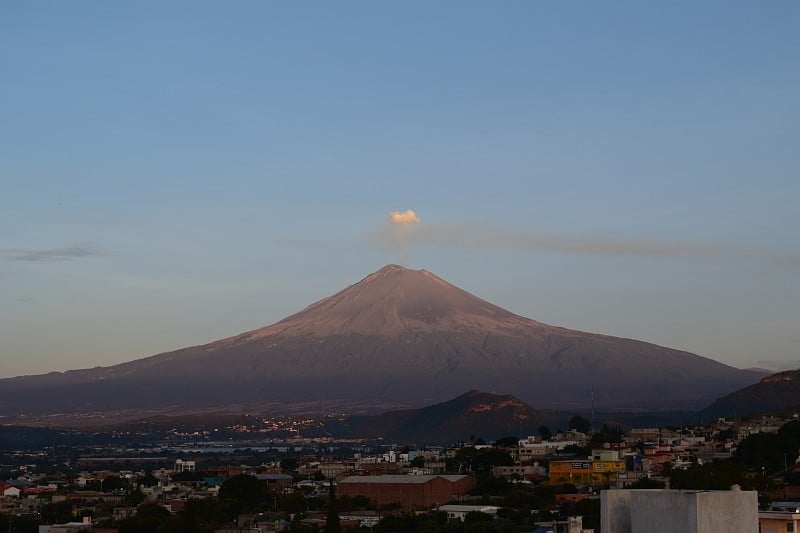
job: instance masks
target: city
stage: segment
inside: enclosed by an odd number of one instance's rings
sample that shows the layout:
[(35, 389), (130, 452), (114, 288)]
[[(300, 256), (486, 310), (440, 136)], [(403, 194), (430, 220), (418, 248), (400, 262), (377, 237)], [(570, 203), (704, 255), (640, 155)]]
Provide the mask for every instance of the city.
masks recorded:
[[(0, 531), (38, 532), (235, 531), (477, 531), (650, 532), (630, 517), (625, 530), (602, 512), (604, 493), (624, 494), (640, 488), (643, 494), (668, 489), (684, 494), (713, 491), (753, 494), (746, 520), (757, 520), (762, 531), (786, 531), (800, 523), (800, 463), (800, 421), (795, 413), (785, 418), (767, 416), (679, 428), (637, 428), (625, 432), (606, 426), (592, 433), (588, 419), (576, 414), (562, 432), (542, 425), (539, 435), (501, 438), (489, 443), (480, 438), (454, 445), (421, 447), (361, 439), (343, 442), (323, 437), (304, 437), (296, 421), (283, 423), (295, 431), (291, 438), (260, 438), (247, 425), (237, 424), (197, 434), (170, 432), (163, 441), (147, 442), (149, 429), (135, 435), (111, 435), (109, 443), (65, 446), (55, 444), (36, 449), (3, 450), (0, 467), (3, 479)], [(738, 528), (725, 531), (749, 531), (738, 516)], [(714, 503), (742, 508), (742, 503)], [(135, 437), (138, 445), (125, 444)]]

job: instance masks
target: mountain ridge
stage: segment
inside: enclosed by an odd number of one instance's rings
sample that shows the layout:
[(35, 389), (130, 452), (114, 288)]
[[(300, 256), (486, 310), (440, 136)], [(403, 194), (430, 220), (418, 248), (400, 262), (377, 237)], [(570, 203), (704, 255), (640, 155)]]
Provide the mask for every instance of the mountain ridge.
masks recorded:
[(379, 438), (399, 442), (446, 442), (467, 441), (471, 434), (491, 440), (502, 436), (535, 434), (540, 426), (552, 424), (559, 419), (552, 414), (535, 409), (513, 395), (499, 395), (475, 390), (471, 390), (452, 399), (419, 408), (390, 411), (373, 416), (353, 417), (339, 427), (330, 428), (340, 436), (363, 438)]
[(597, 406), (632, 408), (702, 407), (716, 398), (758, 380), (759, 375), (733, 368), (705, 357), (644, 342), (552, 326), (507, 311), (447, 282), (427, 271), (389, 265), (273, 324), (216, 341), (110, 366), (0, 380), (0, 408), (37, 412), (58, 410), (84, 411), (133, 408), (152, 409), (240, 405), (248, 406), (327, 402), (364, 408), (395, 403), (423, 405), (451, 398), (465, 390), (488, 390), (513, 395), (542, 408), (588, 406), (592, 389)]
[(794, 369), (775, 373), (762, 378), (759, 382), (748, 386), (717, 399), (702, 411), (707, 414), (714, 416), (732, 416), (794, 408), (800, 407), (800, 369)]

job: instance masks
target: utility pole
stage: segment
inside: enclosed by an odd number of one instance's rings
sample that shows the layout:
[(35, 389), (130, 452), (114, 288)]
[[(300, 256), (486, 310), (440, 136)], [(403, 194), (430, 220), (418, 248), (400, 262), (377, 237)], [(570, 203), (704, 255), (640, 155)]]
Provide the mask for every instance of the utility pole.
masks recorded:
[(596, 432), (595, 431), (594, 407), (594, 385), (592, 382), (591, 387), (591, 424), (590, 428), (592, 433)]

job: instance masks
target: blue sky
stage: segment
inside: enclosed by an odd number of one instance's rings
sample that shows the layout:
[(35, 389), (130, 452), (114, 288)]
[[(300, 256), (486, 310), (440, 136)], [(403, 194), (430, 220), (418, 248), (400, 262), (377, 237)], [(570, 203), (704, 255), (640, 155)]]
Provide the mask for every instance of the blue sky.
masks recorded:
[[(796, 2), (56, 2), (0, 2), (0, 377), (106, 365), (206, 342), (272, 323), (392, 262), (425, 269), (516, 313), (563, 327), (631, 337), (686, 350), (740, 367), (800, 368), (800, 142), (800, 5)], [(404, 229), (401, 240), (386, 238), (389, 212), (413, 209), (422, 223)]]

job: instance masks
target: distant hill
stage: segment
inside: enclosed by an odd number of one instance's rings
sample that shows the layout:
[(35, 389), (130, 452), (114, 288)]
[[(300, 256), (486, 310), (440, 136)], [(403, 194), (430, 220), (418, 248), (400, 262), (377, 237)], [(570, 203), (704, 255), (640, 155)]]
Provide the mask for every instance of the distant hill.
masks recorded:
[(776, 373), (763, 378), (759, 383), (751, 385), (720, 398), (702, 411), (706, 414), (716, 416), (730, 416), (800, 407), (800, 369)]
[(191, 347), (112, 366), (0, 380), (0, 410), (4, 415), (128, 411), (138, 418), (144, 413), (184, 413), (205, 409), (227, 409), (231, 412), (327, 411), (380, 412), (392, 407), (414, 407), (440, 402), (471, 389), (497, 391), (547, 409), (588, 408), (593, 388), (595, 406), (611, 409), (699, 409), (716, 398), (759, 380), (760, 374), (737, 369), (694, 354), (639, 341), (565, 329), (524, 318), (474, 296), (427, 271), (388, 265), (357, 283), (273, 325), (200, 346)]
[(70, 446), (96, 444), (106, 444), (109, 439), (103, 436), (65, 429), (58, 429), (10, 425), (0, 425), (0, 450), (5, 451), (42, 449), (55, 446)]
[(483, 438), (488, 441), (504, 436), (537, 434), (539, 426), (554, 424), (557, 419), (553, 414), (536, 410), (515, 397), (508, 395), (498, 395), (477, 391), (470, 391), (451, 400), (422, 408), (391, 411), (375, 416), (353, 417), (345, 421), (345, 425), (332, 429), (338, 437), (382, 438), (394, 442), (413, 442), (438, 443), (468, 441), (472, 438)]

